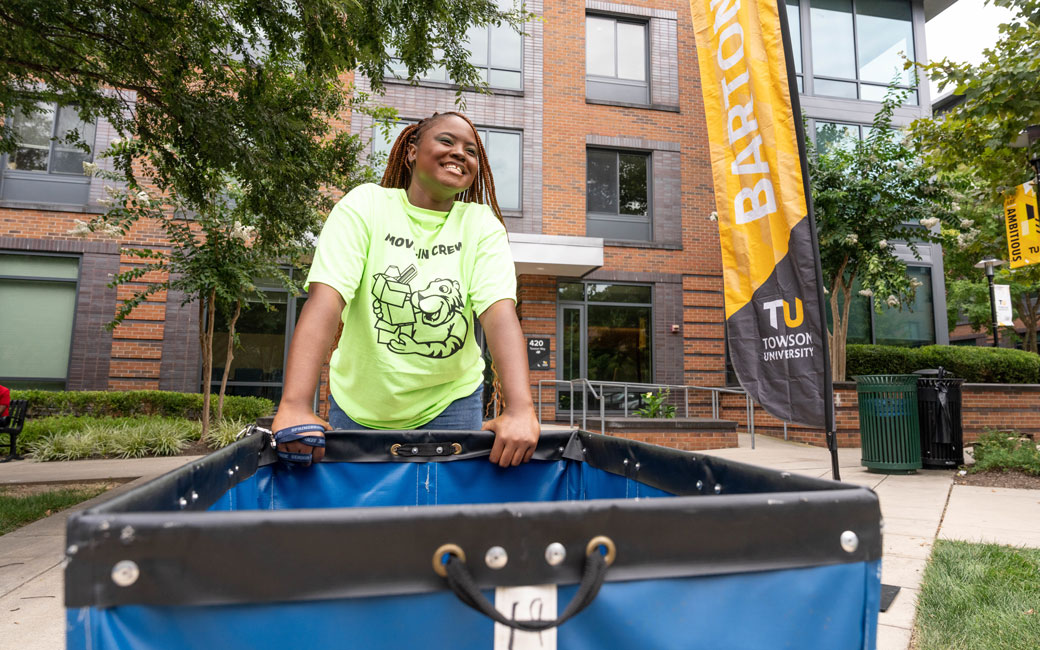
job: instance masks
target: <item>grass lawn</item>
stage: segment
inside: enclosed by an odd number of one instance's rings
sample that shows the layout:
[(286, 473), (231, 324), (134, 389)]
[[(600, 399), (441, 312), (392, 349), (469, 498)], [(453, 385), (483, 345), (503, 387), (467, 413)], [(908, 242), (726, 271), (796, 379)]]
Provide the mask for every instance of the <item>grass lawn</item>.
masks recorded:
[(96, 484), (76, 487), (56, 488), (44, 492), (25, 494), (19, 494), (5, 488), (0, 488), (0, 536), (32, 522), (96, 496), (110, 488), (112, 484)]
[(997, 545), (938, 540), (933, 547), (932, 556), (926, 568), (917, 607), (916, 628), (916, 649), (923, 650), (962, 648), (975, 650), (1040, 648), (1040, 549), (1019, 548)]

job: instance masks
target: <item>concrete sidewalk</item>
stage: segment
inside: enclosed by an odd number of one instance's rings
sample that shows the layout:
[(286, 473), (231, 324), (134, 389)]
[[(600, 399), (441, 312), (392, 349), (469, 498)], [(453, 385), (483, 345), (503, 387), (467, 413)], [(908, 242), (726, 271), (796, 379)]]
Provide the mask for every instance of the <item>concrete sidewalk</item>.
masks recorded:
[[(841, 449), (838, 456), (842, 480), (873, 488), (879, 496), (884, 520), (883, 583), (903, 587), (888, 611), (880, 615), (878, 650), (906, 650), (909, 646), (917, 596), (923, 571), (935, 539), (957, 539), (1040, 547), (1040, 491), (952, 486), (953, 471), (922, 471), (915, 475), (891, 476), (867, 473), (860, 465), (859, 449)], [(70, 511), (65, 511), (0, 537), (0, 636), (4, 646), (26, 650), (55, 650), (64, 647), (63, 570), (65, 521)], [(136, 479), (78, 507), (88, 506), (115, 493), (125, 491), (198, 457), (176, 457), (153, 459), (80, 461), (61, 463), (33, 463), (23, 461), (0, 465), (0, 484), (108, 479)], [(755, 449), (750, 449), (750, 436), (740, 435), (740, 448), (708, 452), (719, 457), (819, 477), (830, 478), (830, 458), (827, 450), (757, 435)]]

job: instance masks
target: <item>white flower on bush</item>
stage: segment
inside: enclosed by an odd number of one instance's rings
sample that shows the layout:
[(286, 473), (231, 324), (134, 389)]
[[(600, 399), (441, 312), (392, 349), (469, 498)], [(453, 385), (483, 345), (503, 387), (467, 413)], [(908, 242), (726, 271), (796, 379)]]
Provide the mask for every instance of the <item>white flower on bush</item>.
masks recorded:
[(960, 227), (964, 229), (971, 229), (974, 225), (974, 221), (970, 219), (960, 219)]
[(873, 293), (871, 289), (867, 288), (857, 291), (860, 296), (868, 297), (872, 297)]
[(854, 245), (858, 243), (858, 235), (853, 233), (846, 236), (844, 242), (851, 245)]
[(75, 224), (74, 227), (68, 230), (67, 234), (74, 237), (85, 237), (89, 235), (93, 232), (91, 229), (89, 224), (79, 219), (74, 219)]
[(244, 243), (248, 243), (255, 235), (256, 229), (251, 226), (246, 226), (236, 220), (231, 232), (231, 237), (238, 239)]
[(110, 147), (115, 148), (123, 144), (123, 140), (119, 138), (114, 138), (116, 139), (111, 140), (109, 144)]
[(909, 282), (910, 286), (914, 288), (915, 289), (921, 286), (924, 286), (922, 282), (916, 278), (911, 278)]
[(886, 302), (888, 306), (894, 308), (899, 306), (900, 302), (898, 298), (894, 295), (887, 296)]
[(930, 217), (926, 218), (923, 218), (919, 220), (920, 225), (930, 229), (939, 223), (940, 219), (936, 217)]
[(104, 192), (112, 199), (121, 198), (122, 196), (121, 191), (114, 186), (110, 185), (105, 185), (103, 188)]
[(713, 222), (718, 220), (718, 215), (717, 211), (713, 211), (709, 216), (708, 219)]
[(142, 190), (137, 193), (136, 197), (138, 202), (139, 203), (146, 207), (150, 206), (151, 201), (150, 197), (146, 191)]
[(888, 244), (887, 240), (881, 239), (878, 243), (879, 248), (883, 249), (887, 248), (889, 244)]
[(93, 176), (97, 174), (100, 169), (98, 165), (92, 162), (84, 162), (82, 163), (84, 175), (89, 176)]
[(115, 238), (120, 238), (123, 234), (122, 230), (117, 225), (110, 223), (104, 223), (99, 229), (100, 233), (106, 237)]

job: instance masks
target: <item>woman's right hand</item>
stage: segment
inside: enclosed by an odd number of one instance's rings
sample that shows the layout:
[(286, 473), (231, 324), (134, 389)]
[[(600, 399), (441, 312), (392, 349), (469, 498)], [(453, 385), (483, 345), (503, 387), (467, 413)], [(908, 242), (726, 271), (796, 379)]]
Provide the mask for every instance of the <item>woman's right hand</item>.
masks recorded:
[[(276, 433), (280, 430), (295, 426), (307, 424), (316, 424), (322, 426), (327, 432), (331, 427), (327, 422), (316, 416), (312, 410), (305, 408), (295, 409), (282, 404), (276, 414), (272, 426), (272, 431)], [(300, 441), (279, 444), (277, 450), (292, 453), (311, 454), (313, 463), (320, 462), (325, 454), (325, 447), (313, 447)], [(324, 437), (324, 433), (313, 432), (306, 434)]]

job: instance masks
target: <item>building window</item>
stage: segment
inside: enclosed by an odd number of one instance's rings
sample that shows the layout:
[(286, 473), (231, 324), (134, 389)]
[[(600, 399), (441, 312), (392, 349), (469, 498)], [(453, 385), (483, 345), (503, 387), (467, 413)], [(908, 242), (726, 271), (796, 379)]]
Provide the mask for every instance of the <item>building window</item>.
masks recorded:
[[(244, 304), (236, 326), (236, 341), (226, 394), (264, 397), (277, 402), (281, 396), (288, 345), (307, 296), (293, 297), (275, 283), (259, 281), (257, 285), (267, 298), (269, 304), (266, 308), (258, 301), (251, 301)], [(229, 332), (227, 316), (218, 310), (215, 321), (213, 348), (212, 389), (218, 391), (224, 370)]]
[(792, 50), (792, 54), (795, 69), (797, 86), (799, 92), (803, 92), (802, 61), (802, 53), (800, 11), (799, 0), (786, 0), (786, 13), (791, 36)]
[(586, 90), (588, 98), (626, 103), (649, 104), (647, 23), (623, 20), (609, 17), (591, 15), (586, 17)]
[[(899, 87), (910, 88), (913, 84), (912, 71), (903, 69), (903, 55), (915, 61), (911, 3), (905, 0), (810, 0), (811, 43), (813, 71), (813, 94), (882, 102), (888, 85), (894, 81)], [(916, 105), (917, 95), (915, 90), (907, 101)]]
[[(521, 211), (522, 151), (521, 132), (501, 129), (478, 127), (477, 132), (485, 148), (494, 178), (497, 201), (502, 210)], [(400, 122), (391, 127), (389, 137), (385, 136), (382, 127), (378, 125), (373, 127), (372, 140), (373, 154), (388, 155), (392, 145), (408, 122)], [(385, 157), (377, 171), (381, 174), (385, 167)]]
[(819, 153), (824, 153), (835, 148), (851, 148), (859, 140), (865, 136), (862, 130), (871, 128), (862, 125), (821, 121), (815, 120), (815, 134), (816, 148)]
[(587, 235), (610, 239), (648, 241), (652, 240), (650, 181), (651, 167), (649, 154), (640, 152), (587, 149)]
[(8, 156), (7, 169), (62, 174), (84, 175), (82, 163), (92, 161), (92, 155), (65, 140), (71, 136), (93, 148), (95, 129), (93, 124), (81, 121), (75, 108), (67, 106), (59, 107), (54, 104), (41, 105), (42, 112), (27, 114), (16, 109), (12, 117), (12, 127), (17, 145), (15, 150)]
[[(467, 48), (470, 52), (469, 63), (476, 67), (481, 78), (491, 88), (511, 90), (522, 90), (523, 36), (510, 25), (473, 26), (466, 32)], [(444, 66), (438, 65), (418, 75), (418, 80), (445, 83), (453, 83)], [(399, 79), (408, 79), (408, 70), (400, 59), (394, 58), (390, 64), (388, 76)], [(507, 10), (514, 9), (510, 0), (498, 0), (499, 9)], [(433, 57), (437, 60), (443, 60), (443, 51), (435, 48)]]
[[(558, 324), (557, 375), (564, 380), (583, 378), (596, 381), (644, 384), (652, 382), (652, 287), (644, 285), (585, 282), (563, 282), (558, 285)], [(640, 407), (641, 393), (637, 386), (627, 391), (617, 386), (602, 387), (606, 409), (623, 412), (627, 395), (629, 410)], [(570, 410), (570, 389), (559, 391), (559, 408)], [(582, 390), (576, 388), (574, 406), (580, 407)], [(589, 409), (599, 409), (599, 402), (589, 395)]]
[(79, 271), (79, 258), (70, 256), (30, 255), (0, 252), (0, 293), (3, 297), (0, 316), (0, 379), (8, 388), (64, 390), (67, 382)]
[[(914, 301), (901, 309), (883, 306), (881, 313), (874, 312), (871, 300), (885, 300), (884, 296), (865, 297), (859, 294), (863, 287), (859, 279), (854, 281), (850, 297), (852, 301), (849, 310), (847, 344), (871, 344), (913, 347), (936, 344), (935, 319), (932, 286), (932, 271), (931, 267), (907, 265), (908, 276), (922, 283), (917, 288)], [(833, 328), (833, 320), (829, 300), (826, 307), (829, 330)], [(838, 297), (839, 311), (843, 309), (844, 299), (840, 292)]]

